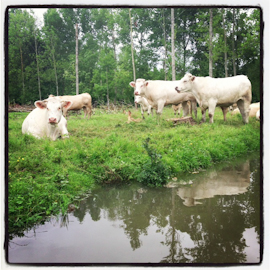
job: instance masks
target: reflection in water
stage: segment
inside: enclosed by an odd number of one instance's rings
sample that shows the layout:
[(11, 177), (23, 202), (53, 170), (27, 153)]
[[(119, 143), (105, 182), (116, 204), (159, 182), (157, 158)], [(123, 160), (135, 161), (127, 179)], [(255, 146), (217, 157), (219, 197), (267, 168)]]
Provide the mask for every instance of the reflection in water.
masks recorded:
[(188, 180), (195, 184), (187, 187), (180, 183), (170, 183), (166, 186), (170, 187), (174, 186), (175, 187), (179, 186), (177, 194), (180, 198), (184, 200), (183, 204), (187, 206), (193, 206), (197, 204), (202, 204), (198, 200), (207, 198), (211, 198), (218, 195), (235, 195), (245, 193), (250, 183), (250, 165), (249, 161), (247, 161), (235, 168), (225, 168), (219, 171), (215, 170), (211, 170), (203, 174), (203, 176), (196, 176), (200, 179)]
[[(35, 241), (31, 241), (27, 238), (15, 238), (10, 242), (9, 257), (10, 262), (47, 262), (122, 263), (147, 262), (160, 263), (258, 263), (260, 259), (259, 247), (260, 239), (260, 168), (258, 154), (254, 159), (225, 166), (197, 174), (182, 175), (178, 176), (179, 182), (173, 182), (163, 188), (148, 188), (135, 185), (116, 187), (103, 187), (93, 191), (89, 197), (80, 203), (79, 208), (58, 222), (54, 220), (36, 229), (45, 233), (35, 235)], [(31, 242), (26, 246), (17, 246), (26, 243), (26, 239)], [(253, 247), (252, 251), (248, 247), (247, 242)], [(44, 256), (41, 249), (47, 250)], [(53, 247), (51, 253), (49, 247)], [(26, 234), (31, 235), (32, 231)]]

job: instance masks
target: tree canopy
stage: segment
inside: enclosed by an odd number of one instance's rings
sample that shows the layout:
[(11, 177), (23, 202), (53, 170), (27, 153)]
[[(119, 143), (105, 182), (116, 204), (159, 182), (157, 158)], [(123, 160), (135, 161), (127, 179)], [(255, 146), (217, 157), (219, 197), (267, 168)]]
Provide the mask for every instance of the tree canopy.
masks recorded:
[[(128, 83), (133, 80), (133, 70), (135, 66), (135, 77), (156, 80), (172, 80), (171, 23), (171, 8), (101, 8), (79, 8), (49, 8), (44, 14), (44, 23), (42, 27), (38, 26), (33, 10), (18, 8), (9, 8), (8, 13), (7, 40), (8, 72), (8, 96), (9, 102), (23, 104), (32, 103), (40, 98), (45, 99), (51, 94), (58, 95), (74, 95), (76, 91), (76, 80), (75, 25), (78, 24), (79, 32), (79, 93), (88, 92), (92, 97), (94, 103), (119, 102), (134, 103), (133, 90)], [(257, 8), (212, 8), (212, 42), (211, 49), (209, 42), (210, 8), (182, 8), (174, 7), (174, 51), (176, 80), (181, 79), (187, 71), (197, 76), (209, 76), (209, 49), (211, 52), (213, 77), (222, 77), (243, 74), (248, 76), (252, 83), (253, 102), (260, 101), (261, 42), (261, 10)], [(134, 64), (132, 60), (130, 28), (132, 31)]]

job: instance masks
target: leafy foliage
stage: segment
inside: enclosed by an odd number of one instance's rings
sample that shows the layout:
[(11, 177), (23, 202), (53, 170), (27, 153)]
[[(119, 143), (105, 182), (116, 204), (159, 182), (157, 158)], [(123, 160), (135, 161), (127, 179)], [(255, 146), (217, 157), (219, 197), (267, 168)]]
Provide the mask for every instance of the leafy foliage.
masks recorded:
[(164, 185), (167, 181), (170, 175), (169, 167), (165, 164), (162, 161), (162, 155), (158, 154), (155, 149), (149, 146), (150, 137), (149, 139), (149, 137), (144, 140), (143, 146), (145, 149), (147, 153), (150, 158), (150, 160), (145, 163), (142, 167), (137, 179), (139, 183), (140, 182), (148, 186), (153, 187), (160, 187)]
[[(75, 24), (79, 24), (79, 92), (89, 92), (93, 98), (93, 103), (107, 103), (111, 100), (115, 102), (133, 102), (133, 91), (128, 84), (133, 78), (130, 42), (130, 22), (127, 8), (49, 8), (44, 15), (44, 25), (39, 27), (32, 11), (18, 8), (9, 8), (8, 38), (8, 93), (10, 102), (23, 104), (32, 103), (39, 98), (38, 83), (37, 60), (39, 64), (39, 73), (42, 99), (47, 98), (49, 94), (75, 94)], [(233, 61), (236, 65), (236, 74), (246, 74), (250, 79), (253, 86), (253, 102), (259, 101), (260, 97), (260, 9), (254, 8), (213, 8), (213, 43), (214, 77), (224, 77), (224, 52), (227, 52), (228, 59), (227, 63), (229, 76), (234, 75)], [(171, 32), (170, 8), (131, 8), (136, 73), (138, 78), (171, 80)], [(198, 76), (208, 76), (209, 38), (209, 8), (175, 8), (175, 46), (176, 78), (179, 79), (188, 71)], [(223, 16), (226, 21), (226, 36), (227, 44), (224, 43), (224, 28), (222, 24)], [(37, 55), (35, 51), (35, 39), (37, 43)]]

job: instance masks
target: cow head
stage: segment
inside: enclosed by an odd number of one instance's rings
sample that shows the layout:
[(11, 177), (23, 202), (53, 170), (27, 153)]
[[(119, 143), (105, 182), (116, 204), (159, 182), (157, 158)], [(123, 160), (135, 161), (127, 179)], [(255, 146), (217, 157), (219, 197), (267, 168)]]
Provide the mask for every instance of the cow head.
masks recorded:
[(194, 76), (189, 73), (187, 73), (179, 82), (178, 80), (178, 84), (175, 88), (175, 89), (178, 93), (191, 91), (192, 87), (192, 83), (195, 79), (195, 76)]
[(134, 101), (137, 105), (138, 104), (142, 103), (142, 97), (137, 95), (135, 95), (134, 97)]
[(134, 95), (137, 96), (144, 96), (145, 94), (145, 88), (147, 87), (148, 83), (145, 79), (137, 79), (136, 82), (133, 82), (133, 81), (129, 83), (131, 87), (135, 88), (134, 91)]
[(52, 97), (42, 101), (36, 101), (35, 104), (36, 107), (39, 108), (43, 110), (47, 110), (47, 115), (49, 125), (50, 124), (57, 124), (60, 122), (62, 115), (62, 109), (64, 108), (68, 109), (72, 104), (72, 102), (70, 101), (63, 101), (59, 98), (55, 97)]

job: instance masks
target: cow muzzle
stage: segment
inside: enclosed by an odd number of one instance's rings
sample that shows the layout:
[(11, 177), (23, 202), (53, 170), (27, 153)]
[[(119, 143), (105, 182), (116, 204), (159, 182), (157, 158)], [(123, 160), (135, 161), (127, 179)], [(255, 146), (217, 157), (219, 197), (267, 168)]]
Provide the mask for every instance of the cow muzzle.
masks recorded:
[(52, 117), (50, 118), (49, 119), (49, 123), (52, 124), (57, 124), (57, 119)]
[(133, 93), (137, 96), (140, 94), (138, 93), (140, 92), (136, 91)]

